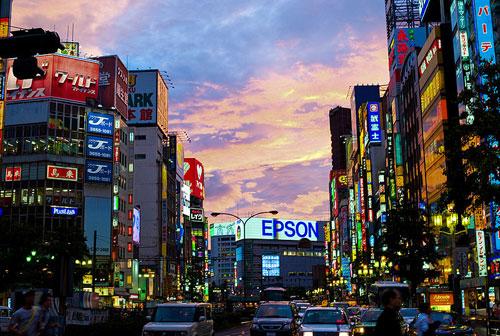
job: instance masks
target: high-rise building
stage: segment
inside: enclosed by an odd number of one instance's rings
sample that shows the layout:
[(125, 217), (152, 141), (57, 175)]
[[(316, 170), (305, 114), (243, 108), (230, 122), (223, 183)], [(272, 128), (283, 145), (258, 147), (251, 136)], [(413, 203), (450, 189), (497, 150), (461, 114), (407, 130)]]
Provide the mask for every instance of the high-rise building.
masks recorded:
[(346, 170), (346, 163), (345, 146), (344, 142), (345, 136), (351, 136), (351, 113), (350, 109), (338, 106), (329, 111), (330, 132), (331, 136), (332, 160), (332, 170), (336, 171), (338, 170)]
[(225, 289), (230, 291), (234, 289), (235, 280), (236, 254), (236, 244), (235, 240), (236, 234), (235, 230), (236, 226), (234, 222), (228, 222), (224, 223), (214, 223), (210, 225), (211, 254), (210, 258), (213, 275), (212, 276), (210, 282), (221, 289)]
[(131, 132), (130, 152), (134, 155), (127, 163), (127, 170), (132, 174), (133, 192), (133, 204), (140, 212), (139, 261), (139, 298), (143, 300), (159, 297), (170, 297), (177, 291), (174, 285), (177, 263), (175, 251), (169, 251), (166, 247), (170, 238), (175, 237), (175, 223), (169, 223), (162, 218), (166, 215), (162, 209), (167, 195), (166, 165), (164, 169), (164, 151), (168, 138), (167, 128), (168, 112), (168, 87), (158, 70), (129, 71), (128, 118), (127, 123)]

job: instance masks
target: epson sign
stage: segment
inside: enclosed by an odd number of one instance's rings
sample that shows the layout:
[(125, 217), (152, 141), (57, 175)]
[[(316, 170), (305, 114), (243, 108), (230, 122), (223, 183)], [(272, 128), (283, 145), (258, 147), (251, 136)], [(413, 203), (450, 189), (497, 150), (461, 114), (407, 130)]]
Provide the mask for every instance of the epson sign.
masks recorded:
[(324, 229), (316, 221), (302, 220), (290, 220), (266, 218), (251, 218), (246, 224), (244, 229), (241, 221), (237, 221), (236, 240), (247, 239), (289, 240), (293, 240), (297, 241), (306, 238), (312, 241), (318, 241), (323, 240), (324, 235), (319, 231)]

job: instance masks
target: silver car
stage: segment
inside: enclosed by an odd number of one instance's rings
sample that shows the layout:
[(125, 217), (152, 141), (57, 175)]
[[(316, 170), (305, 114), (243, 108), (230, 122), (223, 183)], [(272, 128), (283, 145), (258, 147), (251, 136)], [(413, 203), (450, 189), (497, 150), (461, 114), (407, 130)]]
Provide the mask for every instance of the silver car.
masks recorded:
[(142, 336), (159, 336), (163, 335), (180, 336), (213, 336), (214, 332), (211, 305), (204, 303), (169, 303), (165, 304), (160, 304), (155, 308), (150, 322), (143, 327)]
[(307, 309), (302, 320), (300, 331), (300, 336), (317, 336), (326, 335), (351, 336), (351, 326), (344, 310), (340, 308), (332, 307), (312, 307)]

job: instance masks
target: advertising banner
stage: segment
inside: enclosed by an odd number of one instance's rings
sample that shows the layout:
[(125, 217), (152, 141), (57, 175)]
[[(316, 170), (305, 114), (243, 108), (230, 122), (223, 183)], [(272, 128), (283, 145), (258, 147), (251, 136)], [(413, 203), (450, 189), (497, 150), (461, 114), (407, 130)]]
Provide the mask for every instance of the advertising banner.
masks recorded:
[(87, 160), (85, 167), (85, 181), (92, 183), (112, 183), (112, 163), (99, 161)]
[(203, 223), (204, 221), (204, 213), (203, 209), (199, 208), (191, 208), (190, 211), (190, 221), (193, 222), (199, 222)]
[(245, 229), (241, 221), (236, 221), (236, 241), (244, 239), (286, 240), (293, 241), (298, 241), (304, 238), (306, 238), (313, 242), (320, 241), (324, 241), (324, 227), (315, 221), (303, 220), (274, 219), (272, 218), (252, 218), (245, 224), (246, 232), (243, 230)]
[(128, 71), (118, 56), (114, 55), (112, 56), (107, 56), (96, 58), (100, 65), (99, 76), (98, 101), (104, 108), (108, 109), (114, 107), (119, 112), (122, 117), (126, 119), (128, 115)]
[(197, 159), (193, 158), (184, 158), (184, 177), (185, 183), (189, 186), (191, 191), (191, 195), (197, 198), (201, 199), (205, 199), (204, 180), (204, 169), (202, 164)]
[(368, 118), (368, 126), (369, 140), (371, 144), (380, 144), (382, 139), (382, 132), (380, 118), (380, 107), (379, 103), (375, 102), (367, 102)]
[(87, 132), (106, 135), (113, 135), (114, 125), (114, 116), (95, 112), (89, 112), (87, 115)]
[(186, 216), (189, 216), (190, 214), (190, 192), (191, 192), (190, 188), (187, 184), (183, 183), (181, 188), (182, 198), (182, 214)]
[(476, 230), (476, 236), (477, 252), (478, 264), (479, 272), (479, 276), (487, 276), (487, 268), (486, 251), (485, 236), (484, 231), (480, 230)]
[(492, 9), (491, 5), (490, 0), (474, 0), (474, 6), (475, 24), (477, 47), (481, 59), (495, 63), (496, 61), (495, 56), (495, 52), (492, 19)]
[(19, 165), (18, 167), (8, 167), (6, 168), (5, 181), (9, 182), (10, 181), (21, 181), (22, 169)]
[(152, 70), (148, 71), (130, 71), (128, 77), (128, 125), (136, 125), (155, 124), (157, 120), (157, 82), (159, 74), (157, 70)]
[(77, 181), (78, 179), (78, 168), (70, 167), (66, 167), (51, 165), (47, 165), (47, 179), (59, 180), (72, 181)]
[(234, 236), (235, 234), (235, 228), (236, 224), (233, 222), (227, 222), (225, 223), (215, 223), (211, 225), (210, 230), (210, 237), (223, 236)]
[(74, 207), (55, 206), (51, 206), (51, 210), (50, 211), (53, 216), (61, 215), (68, 216), (77, 216), (78, 214), (78, 208)]
[(399, 28), (394, 30), (394, 33), (389, 43), (389, 63), (390, 77), (392, 77), (397, 70), (400, 70), (408, 53), (415, 47), (422, 47), (426, 40), (426, 27), (418, 27), (416, 28)]
[(135, 207), (133, 210), (133, 235), (132, 239), (133, 243), (137, 244), (137, 246), (140, 242), (140, 230), (141, 222), (140, 209), (139, 209)]
[(18, 80), (14, 75), (12, 66), (14, 61), (10, 60), (8, 62), (7, 82), (6, 86), (8, 102), (13, 102), (54, 97), (72, 101), (85, 103), (87, 99), (97, 99), (98, 87), (99, 66), (98, 62), (86, 59), (81, 59), (60, 55), (46, 55), (37, 57), (38, 65), (45, 73), (44, 75), (33, 79)]
[(113, 138), (106, 138), (88, 135), (87, 138), (86, 155), (89, 157), (104, 159), (113, 159)]

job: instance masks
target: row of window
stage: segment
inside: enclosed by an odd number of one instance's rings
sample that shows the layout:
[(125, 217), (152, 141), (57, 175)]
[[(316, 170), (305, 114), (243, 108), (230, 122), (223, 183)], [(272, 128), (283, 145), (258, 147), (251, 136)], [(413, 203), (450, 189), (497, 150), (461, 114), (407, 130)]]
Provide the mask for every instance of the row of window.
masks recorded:
[(310, 257), (322, 257), (323, 255), (323, 253), (322, 252), (314, 251), (283, 251), (283, 256), (291, 256)]

